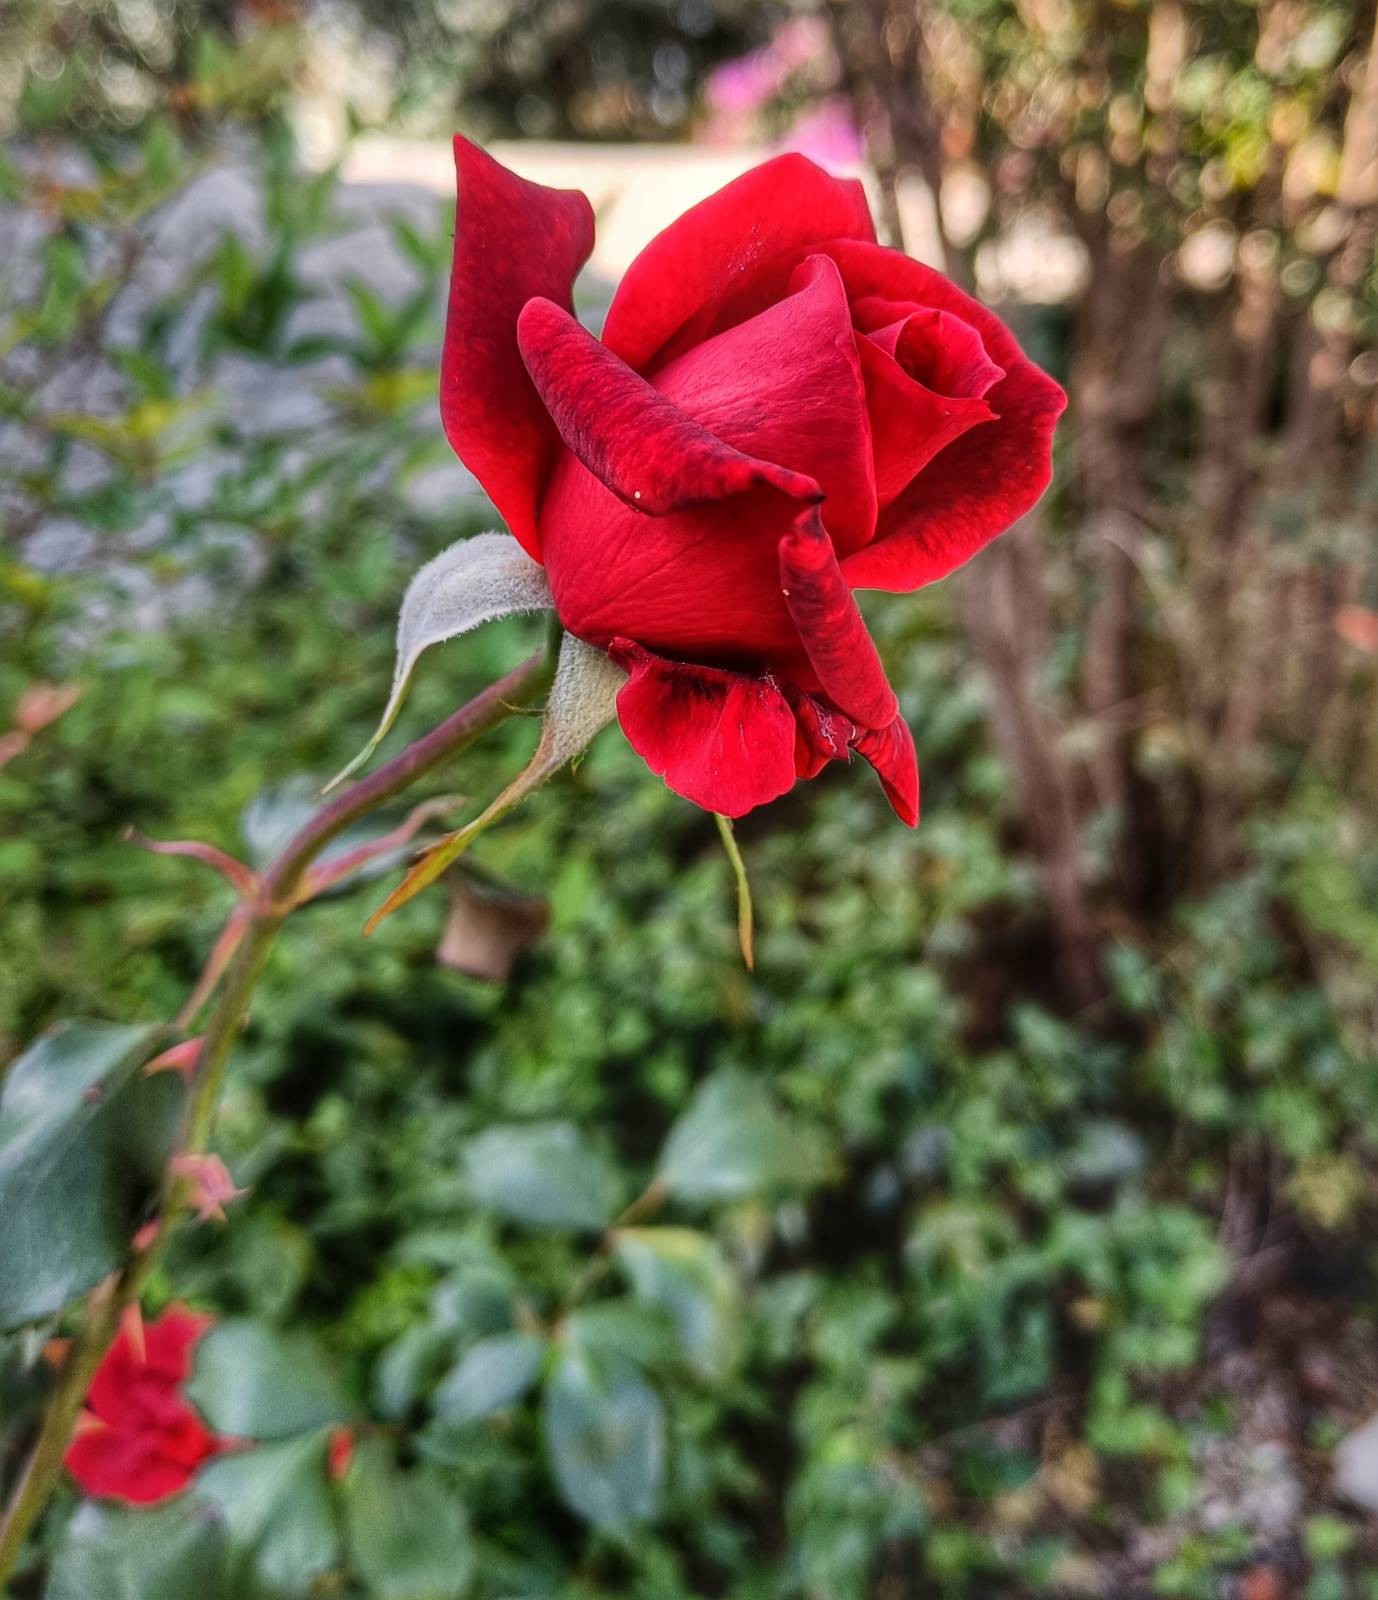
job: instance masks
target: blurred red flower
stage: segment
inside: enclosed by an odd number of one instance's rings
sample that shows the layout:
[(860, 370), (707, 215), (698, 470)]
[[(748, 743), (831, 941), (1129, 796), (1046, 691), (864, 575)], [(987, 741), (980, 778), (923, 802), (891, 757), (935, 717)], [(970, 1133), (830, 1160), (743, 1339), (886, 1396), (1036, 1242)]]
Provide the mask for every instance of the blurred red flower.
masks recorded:
[(356, 1445), (356, 1436), (353, 1429), (342, 1426), (333, 1429), (330, 1435), (327, 1448), (327, 1477), (333, 1481), (341, 1480), (348, 1472), (354, 1456)]
[(159, 1502), (183, 1490), (205, 1461), (226, 1447), (228, 1442), (213, 1435), (180, 1391), (191, 1372), (193, 1349), (213, 1320), (176, 1305), (145, 1326), (136, 1306), (127, 1311), (118, 1335), (96, 1373), (65, 1460), (68, 1472), (86, 1493), (142, 1506)]

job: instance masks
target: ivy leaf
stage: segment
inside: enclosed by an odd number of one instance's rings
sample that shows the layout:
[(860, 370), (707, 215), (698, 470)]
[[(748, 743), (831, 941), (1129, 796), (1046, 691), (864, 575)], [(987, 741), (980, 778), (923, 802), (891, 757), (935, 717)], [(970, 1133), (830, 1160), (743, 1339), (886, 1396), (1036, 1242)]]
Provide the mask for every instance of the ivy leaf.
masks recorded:
[(539, 1376), (547, 1341), (537, 1333), (516, 1332), (485, 1337), (472, 1346), (441, 1385), (435, 1400), (436, 1415), (443, 1421), (454, 1424), (465, 1424), (506, 1408), (521, 1398)]
[(375, 1600), (457, 1600), (471, 1585), (475, 1559), (467, 1515), (461, 1501), (442, 1481), (423, 1469), (404, 1472), (397, 1468), (385, 1443), (375, 1439), (361, 1443), (345, 1483), (347, 1532), (353, 1563)]
[(665, 1424), (661, 1402), (634, 1366), (625, 1362), (594, 1362), (586, 1352), (571, 1347), (560, 1356), (544, 1392), (543, 1419), (549, 1463), (561, 1495), (569, 1507), (597, 1528), (619, 1533), (652, 1517), (657, 1509), (665, 1464)]
[(280, 1332), (261, 1322), (238, 1318), (220, 1322), (206, 1335), (198, 1348), (194, 1374), (188, 1386), (189, 1397), (217, 1434), (261, 1440), (280, 1439), (344, 1420), (350, 1414), (348, 1406), (315, 1341), (305, 1334)]
[(471, 1191), (480, 1204), (526, 1226), (596, 1231), (606, 1227), (616, 1213), (621, 1186), (615, 1168), (586, 1142), (578, 1127), (565, 1121), (488, 1129), (470, 1141), (466, 1153), (466, 1176)]
[(614, 1236), (614, 1255), (639, 1299), (666, 1312), (675, 1325), (684, 1357), (693, 1369), (705, 1378), (719, 1377), (730, 1367), (736, 1348), (738, 1298), (736, 1281), (715, 1240), (694, 1229), (666, 1228), (618, 1229)]
[(163, 1507), (133, 1511), (118, 1510), (88, 1501), (79, 1506), (66, 1528), (49, 1576), (44, 1600), (167, 1600), (184, 1600), (191, 1594), (198, 1600), (224, 1600), (226, 1593), (226, 1540), (223, 1528), (207, 1510), (186, 1497)]
[(171, 1143), (182, 1088), (173, 1073), (147, 1078), (139, 1071), (165, 1030), (73, 1021), (48, 1032), (9, 1067), (0, 1090), (0, 1208), (4, 1237), (0, 1255), (0, 1328), (15, 1327), (51, 1314), (99, 1282), (123, 1260)]
[(678, 1199), (700, 1202), (730, 1201), (808, 1181), (818, 1162), (761, 1084), (739, 1072), (724, 1070), (702, 1084), (690, 1104), (672, 1128), (661, 1156), (658, 1178)]
[(545, 570), (527, 554), (510, 534), (490, 532), (456, 543), (422, 567), (410, 581), (398, 618), (396, 663), (390, 695), (378, 727), (363, 750), (326, 787), (332, 789), (366, 762), (395, 721), (417, 661), (428, 647), (459, 636), (493, 619), (550, 608), (551, 598)]
[(572, 1311), (565, 1324), (565, 1337), (568, 1348), (577, 1348), (592, 1359), (595, 1365), (604, 1361), (627, 1361), (642, 1369), (673, 1365), (680, 1355), (678, 1336), (672, 1320), (662, 1307), (629, 1298), (604, 1300)]
[(569, 634), (564, 634), (538, 745), (529, 764), (476, 819), (427, 850), (364, 927), (369, 934), (380, 922), (436, 880), (480, 834), (581, 752), (615, 715), (617, 695), (628, 675), (604, 652)]
[(254, 1449), (222, 1456), (203, 1469), (196, 1482), (195, 1499), (213, 1508), (226, 1531), (230, 1549), (230, 1594), (237, 1600), (275, 1600), (315, 1593), (320, 1577), (340, 1565), (341, 1551), (325, 1477), (326, 1430), (317, 1430), (289, 1440), (260, 1445)]
[(443, 1372), (453, 1357), (455, 1340), (450, 1330), (423, 1325), (408, 1328), (380, 1354), (372, 1375), (372, 1393), (374, 1406), (383, 1417), (395, 1421), (403, 1420), (422, 1394)]

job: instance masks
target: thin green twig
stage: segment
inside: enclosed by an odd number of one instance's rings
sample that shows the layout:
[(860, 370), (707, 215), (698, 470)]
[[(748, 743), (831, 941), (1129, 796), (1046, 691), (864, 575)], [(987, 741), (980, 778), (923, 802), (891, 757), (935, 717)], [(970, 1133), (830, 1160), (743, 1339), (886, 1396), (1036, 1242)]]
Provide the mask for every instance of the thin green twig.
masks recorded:
[(750, 886), (745, 864), (736, 841), (732, 821), (725, 815), (714, 813), (718, 831), (735, 876), (738, 901), (738, 936), (744, 963), (748, 971), (754, 971), (754, 912)]

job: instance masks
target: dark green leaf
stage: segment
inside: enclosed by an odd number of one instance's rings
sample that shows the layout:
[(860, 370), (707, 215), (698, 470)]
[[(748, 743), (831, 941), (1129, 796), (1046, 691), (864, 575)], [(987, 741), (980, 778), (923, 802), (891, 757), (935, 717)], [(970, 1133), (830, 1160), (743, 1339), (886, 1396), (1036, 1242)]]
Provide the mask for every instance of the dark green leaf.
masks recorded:
[(442, 1384), (436, 1396), (435, 1409), (440, 1420), (457, 1424), (469, 1422), (505, 1408), (521, 1398), (539, 1374), (547, 1341), (536, 1333), (516, 1332), (496, 1335), (479, 1341), (468, 1351)]
[(397, 1468), (386, 1445), (378, 1440), (369, 1440), (360, 1445), (345, 1484), (348, 1537), (354, 1565), (376, 1600), (456, 1600), (468, 1589), (473, 1575), (474, 1557), (467, 1515), (459, 1498), (436, 1477), (423, 1469), (402, 1472)]
[(229, 1600), (287, 1600), (313, 1592), (321, 1575), (339, 1565), (341, 1552), (325, 1478), (326, 1432), (317, 1431), (292, 1439), (224, 1456), (208, 1465), (197, 1478), (196, 1498), (213, 1508), (225, 1527), (231, 1548)]
[(139, 1071), (157, 1039), (157, 1030), (97, 1023), (68, 1023), (46, 1034), (10, 1067), (0, 1088), (0, 1215), (4, 1220), (4, 1245), (0, 1252), (0, 1327), (12, 1327), (56, 1311), (106, 1276), (122, 1260), (169, 1147), (181, 1088), (175, 1074), (146, 1077)]
[(671, 1130), (661, 1157), (659, 1178), (677, 1198), (694, 1201), (732, 1200), (797, 1183), (802, 1176), (800, 1142), (761, 1084), (738, 1072), (722, 1072), (707, 1080)]
[(678, 1228), (619, 1229), (615, 1237), (615, 1255), (640, 1299), (665, 1310), (674, 1322), (686, 1361), (705, 1377), (719, 1376), (731, 1363), (736, 1347), (737, 1284), (715, 1241), (698, 1231)]
[(589, 1146), (573, 1123), (557, 1122), (491, 1129), (470, 1141), (466, 1156), (466, 1172), (470, 1188), (479, 1203), (507, 1217), (533, 1227), (598, 1230), (608, 1225), (617, 1211), (620, 1185), (615, 1171), (606, 1160)]
[(439, 1377), (452, 1357), (456, 1341), (449, 1330), (424, 1325), (407, 1329), (382, 1352), (373, 1369), (372, 1393), (374, 1405), (382, 1416), (392, 1420), (404, 1419), (424, 1390)]
[(318, 1347), (308, 1336), (281, 1332), (264, 1323), (248, 1320), (228, 1320), (217, 1324), (199, 1345), (194, 1374), (188, 1388), (189, 1396), (215, 1431), (226, 1435), (256, 1439), (279, 1439), (345, 1419), (350, 1410)]
[(221, 1600), (226, 1594), (226, 1540), (223, 1528), (206, 1508), (185, 1497), (161, 1508), (126, 1511), (87, 1502), (80, 1506), (68, 1524), (51, 1570), (44, 1600), (187, 1600)]
[(658, 1504), (665, 1459), (664, 1417), (660, 1401), (636, 1369), (627, 1363), (596, 1363), (585, 1354), (570, 1349), (561, 1356), (545, 1389), (543, 1413), (546, 1444), (552, 1472), (565, 1503), (589, 1522), (605, 1531), (618, 1532), (653, 1516)]

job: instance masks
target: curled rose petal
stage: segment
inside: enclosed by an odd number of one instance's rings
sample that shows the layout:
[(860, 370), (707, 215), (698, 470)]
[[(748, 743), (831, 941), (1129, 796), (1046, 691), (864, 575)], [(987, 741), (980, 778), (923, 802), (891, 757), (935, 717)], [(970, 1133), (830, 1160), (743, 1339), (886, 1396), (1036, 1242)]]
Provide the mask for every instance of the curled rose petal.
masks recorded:
[(854, 724), (840, 713), (825, 705), (813, 695), (795, 691), (789, 696), (796, 718), (796, 772), (801, 778), (812, 779), (830, 762), (836, 760), (850, 761), (851, 744), (857, 732)]
[(617, 701), (618, 719), (630, 743), (671, 789), (709, 810), (734, 819), (790, 790), (795, 781), (795, 718), (785, 694), (774, 680), (664, 660), (629, 640), (614, 640), (612, 655), (631, 674)]
[(531, 377), (567, 447), (596, 478), (633, 509), (660, 516), (760, 488), (773, 488), (793, 498), (818, 498), (819, 490), (811, 479), (748, 456), (700, 425), (646, 382), (558, 306), (536, 298), (525, 307), (519, 322), (519, 340)]
[(995, 417), (945, 447), (881, 516), (873, 543), (845, 559), (844, 569), (851, 586), (908, 592), (947, 575), (1031, 508), (1051, 480), (1051, 435), (1067, 401), (1060, 387), (1025, 357), (1015, 338), (998, 318), (939, 273), (893, 250), (861, 247), (843, 240), (831, 248), (854, 303), (870, 295), (947, 312), (976, 330), (988, 358), (1005, 373), (982, 397)]
[(711, 433), (753, 457), (794, 469), (824, 496), (823, 515), (830, 535), (840, 550), (854, 550), (870, 539), (876, 520), (876, 488), (864, 381), (844, 285), (835, 265), (825, 254), (808, 257), (791, 275), (785, 296), (761, 313), (688, 350), (655, 373), (654, 386)]
[(835, 179), (802, 155), (786, 154), (755, 168), (694, 207), (654, 239), (627, 270), (614, 297), (604, 327), (604, 342), (630, 365), (640, 370), (694, 313), (718, 299), (758, 262), (800, 247), (840, 238), (874, 241), (875, 234), (864, 192), (855, 180)]
[(779, 546), (781, 587), (812, 665), (828, 698), (854, 721), (868, 728), (883, 728), (898, 714), (898, 704), (870, 635), (816, 511), (812, 510), (801, 515)]
[(517, 348), (517, 321), (524, 304), (538, 295), (569, 309), (574, 278), (593, 247), (593, 215), (588, 201), (580, 192), (549, 189), (518, 178), (469, 141), (456, 136), (457, 204), (454, 257), (440, 381), (440, 408), (445, 431), (455, 451), (483, 485), (519, 542), (533, 555), (539, 555), (534, 511), (557, 441), (550, 420), (533, 389)]
[(853, 741), (853, 747), (874, 769), (896, 815), (910, 827), (917, 827), (920, 811), (920, 784), (916, 753), (911, 732), (902, 717), (898, 715), (884, 729), (860, 731)]
[(896, 355), (867, 337), (857, 341), (865, 380), (874, 454), (877, 498), (881, 511), (890, 505), (938, 454), (971, 429), (994, 419), (990, 406), (981, 396), (949, 397), (935, 392), (917, 380)]
[(555, 609), (570, 632), (603, 647), (617, 634), (680, 656), (723, 649), (750, 636), (754, 650), (799, 651), (799, 643), (779, 593), (775, 540), (789, 528), (801, 502), (816, 501), (822, 493), (814, 479), (745, 454), (708, 431), (637, 375), (557, 307), (534, 301), (522, 315), (522, 341), (532, 374), (569, 450), (556, 469), (541, 510), (542, 539)]

